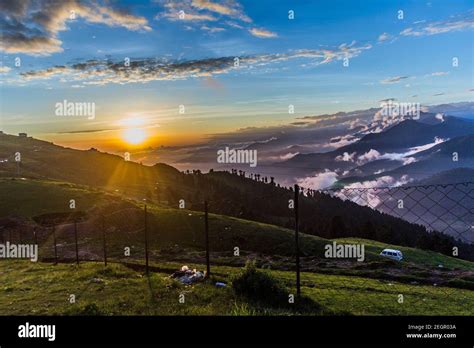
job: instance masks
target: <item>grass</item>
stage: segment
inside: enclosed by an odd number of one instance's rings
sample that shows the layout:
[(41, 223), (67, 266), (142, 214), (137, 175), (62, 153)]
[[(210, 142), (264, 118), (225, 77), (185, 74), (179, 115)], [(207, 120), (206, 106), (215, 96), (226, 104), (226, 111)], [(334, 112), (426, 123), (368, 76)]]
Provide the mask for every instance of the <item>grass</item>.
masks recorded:
[(384, 248), (390, 248), (399, 250), (403, 253), (404, 259), (401, 264), (413, 264), (435, 268), (441, 265), (445, 268), (470, 270), (468, 271), (474, 271), (474, 263), (472, 262), (453, 257), (451, 257), (431, 251), (396, 245), (388, 244), (372, 240), (351, 238), (342, 238), (340, 239), (336, 239), (337, 242), (346, 244), (357, 243), (365, 245), (365, 251), (369, 253), (378, 255)]
[[(186, 287), (168, 278), (169, 274), (184, 264), (203, 270), (204, 248), (204, 222), (202, 213), (190, 210), (165, 208), (148, 204), (148, 220), (151, 263), (157, 269), (147, 278), (141, 271), (116, 263), (105, 269), (101, 263), (62, 264), (32, 263), (24, 261), (0, 261), (0, 315), (26, 314), (155, 315), (283, 315), (308, 314), (299, 307), (277, 306), (250, 300), (234, 293), (231, 287), (217, 288), (211, 283), (202, 283)], [(317, 237), (301, 234), (302, 268), (313, 272), (302, 272), (302, 294), (314, 305), (309, 314), (320, 315), (343, 314), (368, 315), (473, 315), (474, 263), (428, 251), (386, 244), (369, 240), (345, 238), (335, 240), (340, 243), (364, 243), (367, 261), (363, 263), (324, 259), (324, 246), (332, 241)], [(0, 203), (0, 211), (6, 215), (22, 217), (31, 223), (38, 215), (69, 212), (68, 199), (75, 198), (78, 209), (86, 212), (89, 225), (79, 227), (80, 251), (86, 253), (82, 258), (102, 259), (102, 238), (98, 212), (108, 207), (133, 207), (135, 212), (106, 214), (108, 252), (110, 259), (115, 261), (143, 263), (144, 252), (142, 203), (84, 186), (55, 181), (0, 178)], [(268, 274), (283, 284), (288, 292), (295, 293), (293, 268), (294, 232), (280, 227), (210, 213), (209, 217), (213, 280), (230, 284), (248, 258), (257, 259), (257, 265), (272, 265)], [(73, 255), (74, 247), (71, 226), (56, 230), (60, 256)], [(382, 258), (378, 254), (387, 246), (403, 251), (405, 259), (399, 263)], [(52, 257), (52, 236), (46, 234), (40, 237), (40, 257)], [(132, 257), (123, 257), (123, 251), (126, 246), (131, 247)], [(69, 304), (68, 297), (71, 293), (77, 296), (77, 304)], [(240, 247), (240, 257), (233, 256), (234, 246)], [(187, 302), (183, 305), (177, 301), (183, 292)], [(397, 302), (399, 294), (404, 295), (404, 303)], [(437, 277), (444, 281), (432, 280)]]
[[(474, 291), (419, 285), (415, 286), (350, 276), (327, 275), (302, 272), (302, 294), (320, 307), (319, 311), (313, 313), (303, 312), (289, 308), (286, 303), (280, 307), (262, 305), (236, 295), (230, 286), (223, 288), (214, 287), (213, 282), (204, 282), (189, 286), (184, 286), (175, 280), (168, 278), (169, 273), (154, 272), (148, 277), (121, 264), (111, 264), (106, 268), (101, 264), (93, 262), (83, 263), (78, 266), (71, 264), (61, 264), (57, 265), (8, 260), (0, 262), (2, 281), (0, 289), (0, 315), (190, 315), (283, 315), (306, 314), (403, 315), (474, 315)], [(212, 281), (224, 281), (229, 285), (232, 278), (241, 272), (241, 267), (217, 266), (211, 269), (216, 274)], [(282, 283), (290, 293), (294, 291), (294, 273), (286, 271), (271, 271), (267, 272)], [(163, 268), (177, 269), (181, 264), (171, 263), (158, 264)], [(76, 294), (76, 304), (69, 303), (70, 294)], [(179, 294), (185, 294), (185, 304), (179, 302)], [(398, 303), (398, 294), (404, 294), (404, 303)], [(203, 265), (196, 264), (188, 266), (204, 269)]]

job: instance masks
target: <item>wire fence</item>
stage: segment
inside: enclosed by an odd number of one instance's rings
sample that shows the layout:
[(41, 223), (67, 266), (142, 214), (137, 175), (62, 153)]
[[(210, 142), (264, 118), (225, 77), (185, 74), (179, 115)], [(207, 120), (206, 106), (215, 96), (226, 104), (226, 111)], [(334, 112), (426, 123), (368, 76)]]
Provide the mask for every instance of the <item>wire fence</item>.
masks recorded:
[[(281, 199), (287, 204), (287, 197), (293, 197), (293, 205), (288, 208), (288, 217), (295, 235), (280, 229), (269, 234), (261, 231), (240, 229), (208, 212), (217, 208), (212, 201), (201, 205), (204, 209), (200, 211), (180, 209), (178, 214), (149, 205), (129, 205), (103, 208), (77, 213), (52, 213), (35, 218), (34, 225), (15, 218), (7, 219), (0, 224), (0, 241), (20, 244), (31, 243), (40, 245), (40, 260), (53, 263), (93, 261), (134, 264), (145, 272), (155, 269), (163, 269), (165, 262), (205, 264), (208, 277), (213, 273), (212, 265), (243, 265), (249, 257), (256, 258), (261, 267), (295, 271), (295, 289), (298, 296), (301, 292), (301, 284), (305, 285), (305, 280), (299, 272), (313, 272), (350, 274), (355, 270), (368, 274), (375, 263), (362, 264), (345, 255), (344, 260), (332, 259), (325, 254), (328, 239), (341, 238), (352, 238), (341, 243), (366, 244), (368, 239), (378, 240), (380, 245), (371, 245), (366, 248), (366, 261), (377, 261), (378, 254), (385, 248), (395, 244), (440, 252), (458, 259), (473, 259), (474, 252), (474, 182), (456, 184), (373, 188), (348, 188), (325, 190), (315, 190), (298, 187), (283, 189), (287, 194)], [(428, 260), (423, 260), (432, 272), (428, 282), (436, 282), (437, 286), (473, 278), (474, 271), (456, 271), (456, 265), (443, 265), (441, 261), (429, 264)], [(340, 221), (331, 204), (326, 207), (328, 211), (315, 213), (307, 201), (318, 201), (325, 197), (343, 207), (348, 217), (353, 209), (353, 218), (363, 222), (353, 235), (350, 230), (356, 225), (352, 220)], [(323, 240), (311, 238), (302, 231), (316, 219), (320, 219), (323, 214), (328, 221)], [(406, 281), (388, 271), (384, 274), (376, 274), (380, 279)], [(473, 291), (472, 282), (466, 282), (463, 286)], [(411, 262), (409, 253), (404, 257)], [(451, 271), (443, 273), (442, 267)], [(398, 236), (389, 240), (386, 236)], [(422, 285), (413, 283), (409, 286)], [(398, 266), (388, 265), (394, 269)]]

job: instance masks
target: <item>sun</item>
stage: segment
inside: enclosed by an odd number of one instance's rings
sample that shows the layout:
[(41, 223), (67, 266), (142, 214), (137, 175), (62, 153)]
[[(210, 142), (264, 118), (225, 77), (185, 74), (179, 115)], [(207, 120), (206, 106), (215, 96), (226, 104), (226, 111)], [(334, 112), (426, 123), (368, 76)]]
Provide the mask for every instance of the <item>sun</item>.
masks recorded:
[(146, 123), (144, 119), (140, 117), (135, 116), (133, 117), (123, 119), (118, 122), (119, 126), (121, 126), (122, 130), (121, 136), (124, 142), (128, 143), (130, 145), (140, 145), (146, 140), (148, 136), (146, 131), (144, 127)]
[(138, 128), (127, 128), (129, 129), (124, 129), (122, 133), (123, 140), (129, 144), (133, 145), (137, 145), (141, 144), (146, 140), (147, 136), (145, 130)]

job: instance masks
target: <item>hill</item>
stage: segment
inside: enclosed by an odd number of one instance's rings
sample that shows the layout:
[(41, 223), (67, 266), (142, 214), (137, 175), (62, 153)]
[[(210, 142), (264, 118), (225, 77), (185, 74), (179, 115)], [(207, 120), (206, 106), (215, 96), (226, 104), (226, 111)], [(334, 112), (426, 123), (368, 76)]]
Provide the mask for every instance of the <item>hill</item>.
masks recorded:
[[(294, 292), (294, 232), (281, 227), (214, 214), (209, 215), (212, 280), (187, 287), (168, 276), (184, 264), (200, 270), (205, 270), (203, 214), (192, 210), (167, 208), (148, 203), (147, 225), (151, 275), (144, 277), (144, 215), (143, 202), (125, 198), (118, 193), (110, 193), (100, 189), (65, 182), (33, 179), (3, 178), (0, 182), (0, 197), (10, 197), (0, 200), (0, 209), (7, 217), (0, 218), (2, 240), (30, 241), (34, 230), (40, 247), (40, 262), (1, 260), (4, 296), (0, 297), (0, 314), (35, 315), (246, 315), (313, 315), (354, 314), (358, 315), (443, 314), (470, 315), (472, 311), (465, 304), (473, 301), (474, 277), (474, 263), (436, 253), (363, 239), (335, 239), (340, 244), (363, 244), (365, 248), (365, 262), (358, 262), (353, 259), (331, 259), (324, 257), (325, 246), (332, 240), (300, 234), (302, 281), (302, 293), (307, 301), (305, 306), (273, 305), (252, 301), (236, 294), (229, 285), (247, 259), (253, 259), (289, 292)], [(395, 262), (378, 256), (385, 247), (399, 248), (405, 255), (403, 262)], [(80, 265), (70, 264), (75, 258), (74, 221), (77, 227)], [(105, 233), (109, 266), (96, 263), (103, 258), (103, 232)], [(53, 267), (54, 243), (52, 224), (57, 242), (59, 263)], [(64, 300), (71, 292), (71, 288), (77, 291), (76, 304)], [(396, 300), (399, 293), (404, 293), (408, 306), (400, 306)], [(76, 199), (76, 210), (72, 214), (68, 204), (70, 199)], [(185, 292), (187, 306), (180, 305), (177, 299)], [(214, 282), (223, 282), (228, 285), (223, 288), (214, 287)], [(130, 247), (130, 255), (123, 254), (126, 247)], [(224, 176), (224, 180), (233, 181), (233, 176)], [(234, 255), (236, 245), (241, 251)]]
[[(292, 308), (284, 305), (271, 307), (250, 301), (235, 294), (230, 286), (219, 288), (208, 282), (185, 286), (170, 278), (165, 270), (174, 270), (180, 267), (180, 263), (163, 263), (152, 266), (160, 266), (147, 277), (125, 265), (111, 264), (107, 268), (97, 263), (85, 263), (78, 266), (71, 264), (32, 264), (27, 261), (2, 261), (2, 295), (0, 299), (0, 315), (238, 315), (364, 315), (472, 315), (473, 291), (459, 289), (453, 290), (442, 286), (414, 285), (349, 276), (302, 273), (302, 294), (318, 305)], [(241, 270), (236, 267), (216, 266), (213, 280), (228, 283)], [(271, 270), (267, 273), (280, 280), (289, 292), (294, 292), (294, 276), (292, 272)], [(71, 304), (66, 300), (73, 290), (76, 294), (76, 303)], [(179, 295), (185, 293), (186, 306), (178, 303)], [(404, 304), (400, 305), (396, 299), (399, 294), (404, 294)], [(203, 265), (196, 263), (188, 266), (203, 270)]]
[[(290, 228), (294, 227), (293, 212), (288, 207), (288, 200), (293, 198), (294, 194), (291, 190), (269, 183), (262, 178), (255, 180), (242, 175), (212, 171), (206, 174), (199, 172), (187, 174), (163, 164), (148, 166), (125, 160), (118, 156), (91, 150), (83, 151), (64, 148), (50, 143), (30, 138), (23, 138), (2, 134), (0, 145), (0, 157), (9, 160), (0, 162), (0, 176), (11, 176), (18, 172), (13, 157), (16, 151), (22, 154), (19, 177), (64, 181), (107, 190), (109, 192), (140, 201), (145, 200), (160, 207), (177, 208), (182, 199), (185, 203), (186, 209), (203, 211), (203, 200), (208, 200), (210, 212), (233, 217)], [(428, 232), (423, 226), (411, 224), (399, 219), (347, 201), (318, 192), (312, 192), (309, 196), (300, 195), (300, 228), (302, 232), (326, 238), (349, 237), (369, 238), (385, 242), (421, 248), (427, 248), (450, 255), (453, 245), (459, 246), (461, 258), (474, 259), (470, 246), (452, 238)], [(344, 223), (336, 229), (335, 222), (342, 219)]]

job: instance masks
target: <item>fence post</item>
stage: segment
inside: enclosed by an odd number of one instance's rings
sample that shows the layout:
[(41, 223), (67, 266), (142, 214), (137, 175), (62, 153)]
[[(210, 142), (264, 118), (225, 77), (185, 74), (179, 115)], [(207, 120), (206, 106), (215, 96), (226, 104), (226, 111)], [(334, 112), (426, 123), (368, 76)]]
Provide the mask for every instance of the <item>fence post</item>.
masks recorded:
[(79, 266), (79, 259), (78, 244), (77, 227), (77, 222), (78, 221), (74, 220), (74, 226), (75, 244), (76, 258), (76, 262)]
[(209, 234), (208, 215), (208, 202), (206, 201), (204, 202), (205, 206), (205, 236), (206, 256), (206, 277), (209, 277), (211, 273), (210, 272), (210, 262), (209, 243)]
[(299, 245), (299, 220), (298, 222), (299, 216), (298, 211), (299, 191), (299, 187), (296, 183), (294, 186), (294, 194), (295, 192), (294, 200), (295, 222), (295, 241), (296, 263), (296, 280), (297, 296), (299, 297), (301, 292), (300, 287), (300, 257), (299, 252), (300, 254)]
[(149, 262), (148, 249), (148, 245), (147, 226), (147, 206), (145, 203), (144, 210), (145, 215), (144, 218), (144, 225), (145, 243), (145, 249), (146, 267), (146, 273), (148, 276), (149, 272)]
[(57, 242), (56, 238), (55, 225), (53, 225), (53, 234), (54, 250), (55, 260), (55, 264), (56, 266), (58, 262), (57, 249)]
[(106, 247), (106, 243), (105, 226), (104, 217), (102, 214), (101, 219), (103, 241), (103, 245), (104, 261), (104, 265), (107, 266), (107, 256)]

